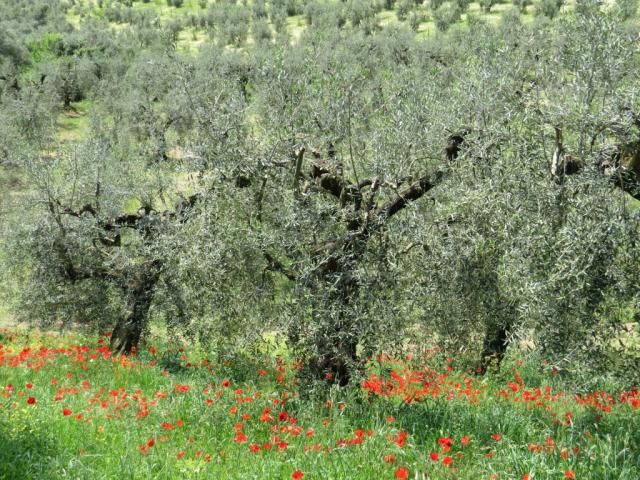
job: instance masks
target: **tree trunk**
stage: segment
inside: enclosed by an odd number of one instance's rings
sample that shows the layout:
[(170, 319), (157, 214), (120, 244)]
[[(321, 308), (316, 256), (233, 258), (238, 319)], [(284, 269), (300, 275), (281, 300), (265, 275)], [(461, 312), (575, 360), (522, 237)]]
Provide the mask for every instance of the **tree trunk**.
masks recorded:
[[(482, 289), (482, 303), (483, 315), (486, 320), (483, 346), (477, 366), (477, 373), (485, 374), (490, 367), (498, 371), (509, 346), (509, 333), (516, 323), (517, 319), (517, 312), (515, 306), (509, 299), (504, 297), (498, 277), (498, 266), (495, 262), (496, 257), (487, 259), (483, 259), (480, 268), (479, 285)], [(482, 267), (485, 261), (491, 262), (484, 269)]]
[(153, 298), (158, 278), (158, 274), (154, 272), (150, 273), (147, 272), (130, 283), (127, 288), (127, 295), (125, 315), (118, 321), (112, 332), (110, 344), (110, 349), (114, 355), (131, 354), (137, 347), (148, 318), (148, 314)]
[(310, 360), (310, 369), (312, 376), (319, 380), (323, 380), (332, 385), (337, 384), (342, 387), (348, 385), (353, 375), (353, 369), (357, 359), (356, 351), (357, 341), (349, 341), (334, 345), (330, 345), (323, 343), (317, 346), (318, 350), (326, 352)]
[[(445, 176), (444, 170), (430, 171), (415, 181), (408, 177), (395, 186), (393, 194), (385, 200), (379, 198), (381, 182), (377, 176), (350, 183), (345, 180), (341, 163), (336, 161), (334, 148), (331, 144), (328, 149), (329, 164), (318, 162), (313, 164), (308, 174), (302, 174), (304, 148), (295, 152), (296, 165), (293, 184), (294, 196), (299, 197), (299, 180), (305, 179), (304, 193), (310, 192), (313, 186), (334, 197), (343, 210), (350, 203), (354, 212), (346, 218), (335, 216), (336, 223), (342, 223), (346, 230), (344, 234), (327, 239), (317, 250), (311, 265), (315, 273), (311, 282), (307, 277), (303, 280), (307, 287), (331, 292), (325, 300), (334, 307), (337, 315), (330, 324), (320, 328), (314, 339), (309, 339), (316, 353), (306, 364), (305, 370), (313, 377), (327, 380), (331, 383), (348, 384), (353, 376), (353, 369), (358, 363), (357, 348), (361, 334), (352, 304), (359, 294), (360, 282), (356, 275), (366, 252), (368, 241), (389, 219), (441, 183)], [(299, 282), (300, 275), (267, 252), (263, 252), (267, 263), (267, 269), (282, 274), (291, 281)], [(455, 159), (457, 148), (464, 138), (459, 137), (448, 158)], [(294, 342), (298, 340), (298, 332), (291, 332), (290, 337)], [(368, 189), (368, 195), (363, 195), (363, 189)], [(400, 190), (399, 186), (406, 183), (406, 187)]]
[(71, 99), (71, 94), (70, 92), (65, 90), (63, 94), (63, 111), (68, 112), (72, 110)]
[(507, 350), (508, 344), (508, 331), (505, 325), (496, 324), (487, 326), (486, 332), (480, 359), (477, 366), (477, 373), (483, 376), (492, 365), (498, 370)]
[(351, 309), (351, 305), (358, 295), (360, 287), (359, 280), (352, 275), (354, 259), (350, 262), (346, 259), (352, 256), (356, 256), (355, 263), (359, 260), (359, 256), (353, 250), (353, 245), (347, 245), (342, 257), (337, 259), (332, 268), (319, 278), (325, 288), (337, 280), (338, 284), (335, 292), (330, 301), (338, 310), (339, 320), (330, 327), (329, 331), (319, 335), (315, 346), (318, 356), (310, 362), (311, 371), (316, 378), (323, 379), (332, 385), (337, 383), (341, 386), (346, 386), (353, 376), (353, 370), (357, 362), (357, 347), (359, 340), (358, 335), (351, 335), (356, 319)]

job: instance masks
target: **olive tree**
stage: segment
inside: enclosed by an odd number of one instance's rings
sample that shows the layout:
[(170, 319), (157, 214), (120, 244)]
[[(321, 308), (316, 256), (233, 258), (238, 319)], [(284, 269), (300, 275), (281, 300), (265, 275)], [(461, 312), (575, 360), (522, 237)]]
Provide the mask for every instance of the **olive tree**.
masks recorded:
[(629, 34), (614, 15), (594, 8), (563, 19), (562, 36), (543, 30), (522, 35), (522, 29), (504, 23), (499, 37), (487, 29), (473, 31), (474, 59), (467, 59), (447, 95), (453, 107), (467, 115), (468, 134), (464, 136), (464, 153), (457, 163), (459, 183), (450, 190), (451, 199), (440, 206), (440, 225), (418, 244), (427, 245), (424, 251), (417, 250), (437, 274), (437, 282), (424, 288), (424, 298), (429, 310), (448, 324), (451, 342), (468, 347), (473, 334), (460, 317), (476, 317), (476, 331), (486, 329), (478, 369), (483, 372), (494, 361), (498, 366), (509, 345), (519, 340), (559, 361), (588, 360), (588, 372), (611, 364), (601, 360), (612, 357), (611, 342), (623, 335), (624, 321), (611, 310), (615, 303), (632, 304), (638, 300), (633, 286), (636, 273), (627, 267), (637, 255), (637, 224), (629, 210), (630, 197), (638, 199), (636, 106), (633, 93), (637, 86), (631, 76), (636, 60), (627, 49), (632, 45)]
[[(168, 307), (157, 300), (157, 291), (167, 292), (172, 300), (170, 309), (185, 310), (179, 294), (180, 285), (174, 283), (176, 240), (210, 193), (216, 176), (204, 175), (188, 187), (177, 170), (186, 153), (179, 154), (180, 144), (176, 139), (173, 155), (168, 155), (169, 146), (163, 143), (161, 149), (155, 148), (157, 139), (147, 133), (141, 137), (150, 139), (152, 148), (129, 130), (135, 119), (139, 128), (152, 128), (159, 124), (165, 126), (160, 139), (165, 142), (168, 125), (176, 129), (188, 123), (185, 113), (196, 92), (189, 64), (176, 61), (174, 73), (164, 70), (165, 77), (146, 75), (146, 68), (153, 69), (155, 64), (145, 59), (141, 64), (132, 66), (133, 97), (138, 97), (135, 111), (130, 110), (132, 97), (125, 97), (123, 106), (112, 102), (94, 118), (91, 138), (69, 151), (60, 150), (54, 158), (36, 156), (28, 163), (33, 197), (14, 209), (12, 270), (18, 278), (22, 277), (21, 314), (50, 322), (61, 321), (98, 322), (113, 326), (110, 348), (116, 353), (130, 353), (137, 345), (145, 328), (153, 305)], [(232, 89), (228, 102), (218, 103), (215, 114), (228, 122), (238, 117), (235, 103), (242, 104), (240, 90)], [(234, 123), (223, 123), (222, 131), (208, 132), (210, 149), (214, 138), (221, 138), (217, 154), (224, 154), (224, 131), (234, 130)], [(163, 108), (153, 110), (154, 102), (162, 104)]]
[[(446, 135), (442, 121), (426, 122), (427, 112), (416, 112), (415, 91), (431, 103), (436, 96), (434, 77), (422, 80), (419, 72), (408, 65), (398, 65), (396, 45), (384, 45), (384, 39), (352, 39), (348, 49), (330, 45), (319, 35), (309, 37), (280, 60), (260, 68), (266, 78), (257, 80), (258, 111), (266, 128), (262, 149), (276, 160), (254, 187), (261, 199), (261, 220), (255, 232), (261, 239), (267, 268), (288, 281), (296, 321), (287, 328), (291, 342), (302, 349), (308, 360), (307, 367), (316, 376), (327, 375), (341, 384), (347, 384), (357, 362), (384, 344), (389, 336), (379, 336), (388, 317), (373, 318), (372, 292), (381, 268), (380, 257), (404, 245), (388, 242), (388, 232), (399, 216), (410, 222), (414, 217), (405, 218), (405, 210), (443, 182), (448, 168), (444, 146)], [(356, 44), (361, 51), (375, 52), (353, 58), (351, 51)], [(332, 71), (332, 76), (321, 75), (321, 71)], [(452, 149), (450, 161), (457, 156)]]

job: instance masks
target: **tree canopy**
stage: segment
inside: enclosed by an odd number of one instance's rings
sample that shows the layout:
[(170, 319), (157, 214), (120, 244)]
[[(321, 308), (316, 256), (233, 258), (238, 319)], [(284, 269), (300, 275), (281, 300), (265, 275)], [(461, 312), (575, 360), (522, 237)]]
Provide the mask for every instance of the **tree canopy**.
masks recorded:
[[(195, 50), (179, 46), (187, 27), (176, 17), (169, 21), (120, 2), (110, 2), (100, 11), (127, 25), (114, 30), (106, 19), (87, 14), (76, 27), (68, 22), (69, 6), (64, 1), (0, 2), (0, 65), (0, 168), (17, 168), (23, 173), (22, 190), (3, 199), (4, 281), (18, 315), (33, 322), (80, 323), (113, 330), (110, 347), (117, 353), (131, 353), (153, 319), (223, 355), (279, 334), (305, 359), (304, 375), (347, 384), (365, 359), (378, 352), (418, 351), (428, 344), (471, 354), (479, 373), (498, 366), (510, 349), (538, 355), (577, 375), (612, 374), (636, 381), (638, 369), (640, 126), (638, 28), (629, 11), (580, 0), (572, 11), (523, 20), (516, 9), (497, 23), (470, 20), (466, 26), (421, 39), (405, 24), (379, 25), (375, 14), (383, 7), (374, 2), (349, 2), (343, 10), (326, 2), (252, 4), (254, 9), (213, 5), (193, 12), (194, 32), (208, 29), (210, 39)], [(73, 115), (82, 101), (90, 105), (85, 134), (71, 142), (59, 140), (59, 115)], [(277, 15), (289, 15), (302, 13), (307, 24), (296, 41), (277, 29)], [(434, 19), (464, 7), (447, 3), (434, 7)], [(250, 16), (254, 38), (246, 42)]]

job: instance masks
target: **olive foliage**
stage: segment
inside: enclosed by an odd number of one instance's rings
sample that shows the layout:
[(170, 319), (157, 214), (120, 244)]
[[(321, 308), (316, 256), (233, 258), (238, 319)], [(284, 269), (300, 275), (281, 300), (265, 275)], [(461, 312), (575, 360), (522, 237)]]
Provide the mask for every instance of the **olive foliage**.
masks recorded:
[[(367, 358), (379, 352), (412, 353), (435, 344), (448, 351), (468, 352), (479, 372), (499, 366), (506, 354), (530, 352), (585, 380), (596, 372), (631, 379), (638, 363), (638, 214), (640, 159), (640, 112), (636, 26), (618, 9), (607, 9), (587, 0), (552, 20), (540, 17), (526, 26), (514, 12), (495, 26), (480, 22), (419, 41), (409, 27), (376, 23), (377, 4), (367, 2), (286, 4), (253, 9), (257, 19), (278, 16), (278, 8), (302, 13), (308, 25), (295, 42), (282, 35), (273, 42), (265, 22), (261, 42), (245, 46), (248, 12), (207, 7), (212, 39), (195, 52), (178, 49), (177, 34), (141, 20), (120, 31), (109, 30), (104, 22), (88, 19), (75, 29), (54, 14), (50, 31), (32, 27), (28, 40), (13, 32), (0, 42), (2, 73), (0, 130), (12, 139), (0, 154), (28, 172), (28, 188), (10, 207), (4, 270), (12, 277), (15, 308), (24, 318), (52, 322), (78, 322), (113, 329), (111, 349), (127, 354), (142, 340), (151, 319), (165, 322), (172, 334), (196, 339), (220, 356), (249, 349), (262, 339), (280, 335), (306, 360), (301, 374), (347, 385)], [(56, 143), (54, 117), (80, 100), (91, 102), (90, 135), (71, 145)]]

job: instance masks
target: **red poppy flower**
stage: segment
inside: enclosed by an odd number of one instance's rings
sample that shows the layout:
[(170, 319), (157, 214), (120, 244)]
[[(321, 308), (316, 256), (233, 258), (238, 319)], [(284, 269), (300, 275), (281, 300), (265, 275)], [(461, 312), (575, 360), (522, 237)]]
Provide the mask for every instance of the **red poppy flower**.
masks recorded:
[(395, 472), (395, 478), (399, 480), (405, 480), (408, 478), (409, 474), (409, 470), (403, 467), (398, 467), (396, 471)]
[(28, 396), (27, 403), (30, 405), (32, 405), (36, 403), (36, 399), (35, 398), (30, 396), (29, 398)]
[(430, 455), (430, 459), (435, 462), (439, 460), (439, 454), (436, 452), (432, 452)]
[(492, 435), (491, 438), (496, 441), (500, 441), (502, 439), (502, 435), (498, 433), (496, 433)]
[(452, 438), (448, 437), (442, 437), (438, 439), (438, 443), (443, 446), (451, 446), (453, 442)]
[(444, 465), (449, 466), (450, 466), (453, 461), (453, 458), (449, 456), (446, 456), (442, 461)]
[(64, 408), (62, 411), (63, 415), (66, 416), (70, 416), (72, 414), (72, 410), (71, 410), (68, 408)]
[(176, 455), (177, 459), (182, 459), (184, 457), (185, 453), (183, 450), (180, 450)]
[(468, 445), (470, 441), (470, 437), (468, 436), (463, 436), (462, 438), (461, 436), (460, 442), (464, 445)]
[(575, 478), (575, 474), (573, 470), (565, 470), (564, 474), (565, 478), (569, 479), (573, 479)]
[(298, 470), (296, 470), (296, 471), (292, 473), (291, 478), (294, 480), (300, 480), (304, 477), (304, 473), (302, 471)]
[(259, 445), (255, 444), (251, 444), (249, 447), (252, 452), (254, 453), (258, 453), (260, 451), (261, 447)]
[(153, 447), (155, 443), (155, 440), (152, 438), (147, 441), (147, 446), (149, 447)]

